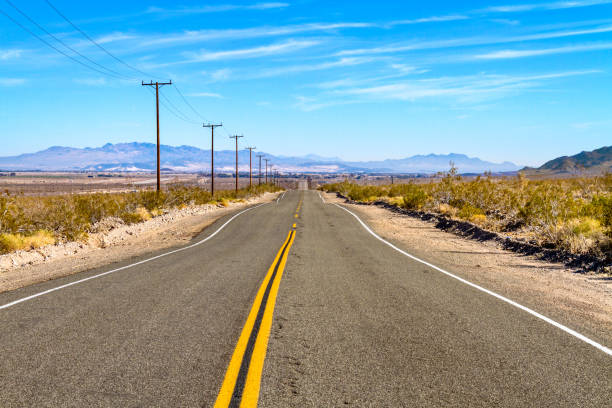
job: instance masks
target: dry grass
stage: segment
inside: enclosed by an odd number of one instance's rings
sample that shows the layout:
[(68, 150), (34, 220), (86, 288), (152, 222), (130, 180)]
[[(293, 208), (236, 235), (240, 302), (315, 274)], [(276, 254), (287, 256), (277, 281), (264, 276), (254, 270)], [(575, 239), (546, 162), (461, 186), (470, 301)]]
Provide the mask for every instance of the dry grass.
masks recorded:
[(0, 234), (0, 253), (13, 252), (11, 251), (34, 249), (48, 245), (52, 245), (56, 243), (56, 240), (52, 232), (44, 230), (39, 230), (30, 235), (26, 236), (19, 234), (4, 233)]
[(247, 189), (215, 192), (214, 198), (206, 189), (177, 185), (158, 193), (154, 191), (144, 191), (124, 193), (100, 193), (73, 195), (66, 194), (51, 196), (16, 196), (7, 194), (0, 194), (0, 254), (22, 249), (29, 249), (56, 243), (84, 239), (92, 230), (92, 226), (103, 219), (113, 217), (122, 219), (127, 224), (142, 222), (162, 214), (167, 209), (220, 202), (224, 206), (228, 206), (230, 202), (261, 194), (268, 191), (279, 191), (277, 186), (263, 184)]
[(322, 189), (333, 192), (339, 192), (355, 201), (368, 202), (382, 199), (408, 209), (423, 210), (469, 221), (492, 231), (518, 236), (545, 246), (560, 248), (579, 254), (592, 254), (612, 261), (612, 174), (591, 177), (541, 180), (529, 180), (522, 175), (512, 178), (497, 178), (486, 176), (467, 181), (457, 174), (454, 167), (438, 181), (418, 184), (413, 183), (376, 186), (363, 186), (346, 182), (324, 185)]

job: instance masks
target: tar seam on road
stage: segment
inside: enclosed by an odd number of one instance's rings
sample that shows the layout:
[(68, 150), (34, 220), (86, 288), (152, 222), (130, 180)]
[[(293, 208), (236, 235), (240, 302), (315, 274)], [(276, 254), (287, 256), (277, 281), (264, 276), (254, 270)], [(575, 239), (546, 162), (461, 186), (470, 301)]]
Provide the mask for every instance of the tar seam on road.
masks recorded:
[(138, 262), (105, 272), (72, 282), (16, 300), (0, 306), (0, 310), (4, 309), (37, 297), (45, 295), (58, 290), (91, 280), (136, 266), (179, 252), (195, 247), (207, 241), (212, 238), (229, 224), (233, 220), (240, 215), (246, 212), (254, 209), (266, 204), (266, 202), (258, 205), (248, 208), (234, 215), (213, 233), (209, 236), (202, 240), (188, 246), (167, 252)]
[(379, 236), (372, 230), (354, 213), (340, 205), (333, 203), (339, 208), (347, 212), (357, 219), (362, 226), (373, 236), (382, 242), (404, 255), (410, 258), (457, 280), (478, 290), (488, 294), (494, 297), (520, 309), (546, 322), (585, 342), (609, 355), (612, 355), (612, 350), (605, 346), (545, 316), (533, 310), (507, 298), (492, 291), (464, 279), (416, 257), (402, 250)]
[(259, 395), (261, 379), (268, 341), (271, 329), (273, 314), (278, 290), (289, 252), (295, 238), (295, 231), (292, 228), (266, 275), (259, 289), (252, 306), (227, 369), (221, 388), (214, 406), (215, 408), (236, 407), (256, 407)]

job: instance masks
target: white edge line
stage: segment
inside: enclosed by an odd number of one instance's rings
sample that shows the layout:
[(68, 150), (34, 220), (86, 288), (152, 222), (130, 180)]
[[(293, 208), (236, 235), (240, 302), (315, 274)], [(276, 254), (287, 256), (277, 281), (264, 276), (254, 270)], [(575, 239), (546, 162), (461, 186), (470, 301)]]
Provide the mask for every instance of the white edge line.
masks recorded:
[(612, 355), (612, 350), (605, 346), (539, 313), (533, 310), (507, 298), (494, 292), (464, 279), (416, 257), (400, 249), (382, 238), (374, 232), (355, 214), (344, 207), (334, 203), (338, 207), (344, 210), (356, 218), (365, 229), (373, 236), (382, 242), (404, 255), (412, 259), (453, 278), (463, 283), (490, 295), (522, 310), (554, 326), (579, 339), (602, 351), (608, 355)]
[(277, 205), (279, 202), (279, 201), (283, 199), (286, 192), (283, 192), (282, 196), (280, 193), (276, 201)]
[(212, 238), (223, 229), (228, 224), (238, 216), (246, 212), (266, 204), (266, 202), (258, 205), (248, 208), (234, 215), (213, 233), (204, 239), (188, 246), (165, 253), (128, 265), (75, 281), (25, 297), (0, 306), (0, 310), (4, 309), (37, 297), (45, 295), (58, 290), (94, 279), (139, 265), (179, 252), (195, 247), (207, 241)]
[(319, 196), (320, 197), (322, 202), (325, 204), (325, 202), (321, 194), (321, 192), (318, 192)]

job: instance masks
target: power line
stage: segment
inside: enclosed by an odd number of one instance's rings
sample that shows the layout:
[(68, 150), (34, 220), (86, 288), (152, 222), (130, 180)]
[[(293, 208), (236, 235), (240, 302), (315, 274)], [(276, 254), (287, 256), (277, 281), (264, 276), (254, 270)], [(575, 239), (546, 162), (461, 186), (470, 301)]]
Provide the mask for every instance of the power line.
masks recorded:
[(5, 2), (42, 31), (54, 39), (65, 47), (81, 57), (86, 60), (98, 67), (107, 71), (111, 73), (106, 75), (114, 76), (117, 78), (128, 78), (128, 77), (116, 71), (106, 67), (100, 64), (81, 53), (47, 30), (15, 5), (9, 0), (5, 0)]
[(174, 88), (177, 92), (188, 107), (198, 116), (203, 120), (205, 121), (206, 119), (191, 105), (179, 89), (179, 88), (175, 86)]
[[(199, 125), (199, 122), (194, 122), (181, 115), (180, 112), (178, 112), (172, 109), (169, 105), (164, 102), (164, 100), (160, 100), (160, 104), (163, 106), (166, 111), (170, 113), (177, 118), (183, 121), (190, 123), (198, 123)], [(156, 93), (152, 89), (148, 88), (147, 89), (150, 93), (154, 95)], [(167, 99), (164, 94), (160, 92), (160, 93), (165, 100), (167, 100)]]
[(113, 76), (113, 75), (106, 72), (102, 71), (83, 62), (79, 60), (59, 49), (23, 25), (7, 13), (0, 9), (0, 13), (2, 14), (10, 20), (15, 24), (31, 35), (36, 38), (44, 44), (53, 49), (57, 52), (68, 58), (73, 61), (87, 68), (95, 71), (101, 74)]
[(185, 114), (172, 103), (163, 92), (161, 93), (160, 93), (162, 97), (178, 114), (183, 121), (194, 124), (199, 124), (200, 122), (195, 121)]
[(112, 58), (127, 67), (147, 77), (152, 77), (152, 75), (146, 73), (137, 68), (134, 67), (121, 59), (117, 57), (93, 39), (87, 34), (77, 26), (54, 6), (49, 0), (45, 0), (48, 5), (61, 17), (66, 21), (75, 29), (96, 46)]

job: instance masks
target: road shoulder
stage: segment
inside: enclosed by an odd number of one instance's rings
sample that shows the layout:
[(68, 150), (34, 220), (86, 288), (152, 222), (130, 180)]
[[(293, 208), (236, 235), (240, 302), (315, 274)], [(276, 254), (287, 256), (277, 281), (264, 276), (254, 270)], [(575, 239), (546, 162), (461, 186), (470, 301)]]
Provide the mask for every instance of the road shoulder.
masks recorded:
[(119, 227), (91, 236), (87, 242), (73, 242), (47, 247), (32, 251), (24, 251), (0, 256), (0, 293), (46, 281), (67, 276), (106, 265), (112, 262), (118, 262), (168, 248), (186, 244), (221, 217), (256, 204), (273, 201), (278, 194), (266, 193), (259, 197), (248, 199), (243, 202), (230, 203), (226, 208), (212, 205), (188, 207), (183, 209), (172, 210), (167, 214), (142, 223)]
[(480, 242), (467, 239), (439, 230), (431, 223), (374, 206), (347, 204), (333, 194), (323, 193), (327, 203), (341, 204), (357, 214), (380, 236), (399, 245), (410, 253), (435, 265), (455, 273), (468, 280), (516, 301), (568, 326), (609, 347), (612, 345), (612, 277), (595, 274), (583, 274), (559, 264), (542, 261), (530, 256), (521, 255), (503, 249), (493, 242)]

